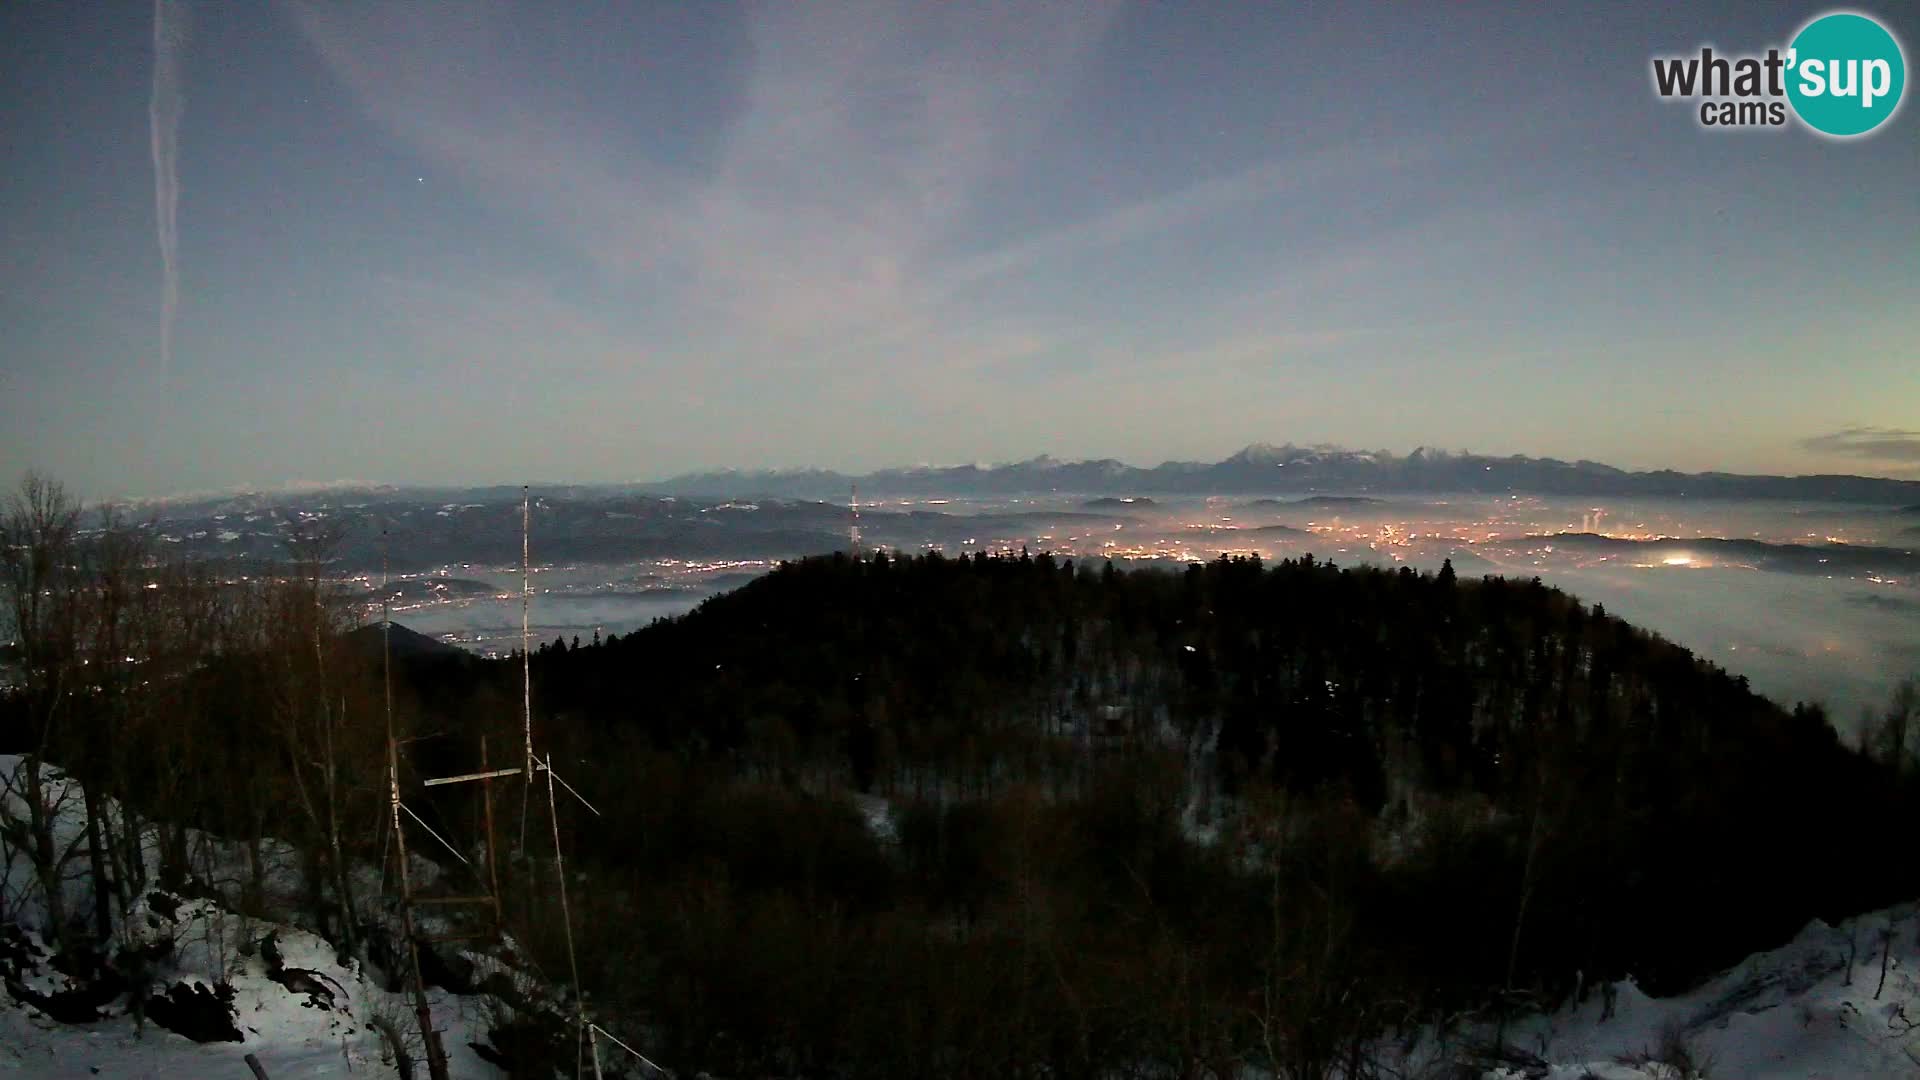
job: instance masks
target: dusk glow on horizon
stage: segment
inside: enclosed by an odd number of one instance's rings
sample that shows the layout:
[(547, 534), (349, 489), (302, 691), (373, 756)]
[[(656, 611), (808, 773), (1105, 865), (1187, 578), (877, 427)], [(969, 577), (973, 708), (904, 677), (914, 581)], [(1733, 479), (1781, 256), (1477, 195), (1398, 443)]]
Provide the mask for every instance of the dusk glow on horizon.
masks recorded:
[[(1241, 5), (512, 5), (210, 4), (165, 0), (159, 5), (10, 5), (0, 12), (0, 101), (11, 166), (0, 188), (0, 462), (50, 471), (91, 498), (344, 479), (393, 484), (652, 480), (699, 468), (816, 466), (852, 472), (919, 462), (1100, 458), (1215, 461), (1252, 442), (1539, 455), (1639, 468), (1920, 477), (1920, 121), (1909, 107), (1869, 138), (1837, 142), (1797, 128), (1714, 132), (1650, 89), (1649, 58), (1714, 46), (1748, 53), (1779, 45), (1818, 8), (1752, 3), (1540, 11), (1492, 5), (1373, 5), (1332, 13)], [(1875, 13), (1910, 44), (1920, 25), (1896, 8)]]

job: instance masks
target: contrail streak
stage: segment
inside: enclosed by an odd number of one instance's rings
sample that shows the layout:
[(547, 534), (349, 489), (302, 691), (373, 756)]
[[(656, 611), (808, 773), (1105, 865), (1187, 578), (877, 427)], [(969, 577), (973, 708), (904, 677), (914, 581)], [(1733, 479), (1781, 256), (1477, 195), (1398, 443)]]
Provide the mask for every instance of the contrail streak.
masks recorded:
[(162, 373), (171, 371), (173, 325), (179, 297), (177, 212), (180, 188), (178, 176), (178, 131), (186, 100), (181, 83), (181, 61), (187, 42), (189, 25), (187, 9), (164, 0), (155, 0), (153, 25), (154, 61), (150, 117), (151, 147), (154, 168), (157, 236), (161, 255), (163, 286), (161, 310), (160, 343)]

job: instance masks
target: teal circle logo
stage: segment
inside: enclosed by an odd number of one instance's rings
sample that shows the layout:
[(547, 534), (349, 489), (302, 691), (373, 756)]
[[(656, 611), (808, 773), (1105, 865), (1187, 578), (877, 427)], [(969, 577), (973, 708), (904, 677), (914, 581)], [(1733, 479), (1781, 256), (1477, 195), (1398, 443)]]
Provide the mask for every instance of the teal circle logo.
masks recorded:
[(1818, 17), (1802, 28), (1790, 44), (1787, 65), (1787, 95), (1796, 114), (1812, 129), (1829, 136), (1845, 138), (1869, 133), (1892, 117), (1901, 103), (1905, 81), (1904, 51), (1891, 33), (1876, 20), (1853, 12), (1837, 12)]

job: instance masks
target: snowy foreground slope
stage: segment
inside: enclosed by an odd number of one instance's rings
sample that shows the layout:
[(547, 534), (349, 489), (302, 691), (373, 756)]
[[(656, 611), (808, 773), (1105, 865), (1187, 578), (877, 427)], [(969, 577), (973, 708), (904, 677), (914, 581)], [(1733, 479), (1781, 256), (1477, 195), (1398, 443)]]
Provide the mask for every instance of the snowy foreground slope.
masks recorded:
[[(191, 901), (176, 911), (179, 922), (159, 919), (165, 932), (181, 934), (180, 974), (189, 985), (206, 982), (185, 973), (205, 959), (221, 963), (233, 992), (234, 1023), (243, 1041), (198, 1043), (148, 1022), (141, 1033), (120, 1000), (106, 1007), (107, 1018), (88, 1024), (61, 1024), (11, 995), (0, 1010), (0, 1073), (36, 1077), (190, 1077), (252, 1079), (243, 1056), (254, 1053), (272, 1079), (395, 1075), (391, 1059), (370, 1020), (384, 1016), (409, 1033), (414, 1020), (403, 999), (335, 961), (334, 948), (312, 934), (282, 926), (241, 920), (204, 901)], [(480, 1080), (507, 1075), (477, 1056), (469, 1041), (485, 1042), (486, 1017), (475, 1001), (430, 991), (436, 1027), (442, 1030), (453, 1076)], [(286, 969), (301, 969), (326, 992), (299, 992), (271, 979), (263, 956), (192, 956), (197, 951), (215, 952), (221, 942), (240, 943), (243, 930), (257, 940), (272, 933)], [(40, 962), (28, 988), (45, 993), (59, 990), (65, 978)]]
[[(1509, 1024), (1505, 1040), (1517, 1052), (1512, 1063), (1484, 1073), (1491, 1080), (1677, 1080), (1695, 1075), (1728, 1080), (1920, 1077), (1920, 947), (1915, 906), (1905, 905), (1831, 926), (1815, 921), (1783, 947), (1757, 954), (1688, 994), (1660, 999), (1645, 996), (1629, 982), (1617, 983), (1612, 1017), (1603, 1019), (1602, 994), (1592, 992), (1586, 1004)], [(1882, 989), (1882, 943), (1889, 927), (1894, 930)], [(1417, 1059), (1435, 1055), (1431, 1046), (1409, 1058), (1410, 1074), (1419, 1075)], [(1676, 1046), (1692, 1061), (1691, 1070), (1674, 1067)]]
[[(127, 993), (101, 993), (98, 980), (76, 979), (58, 969), (45, 938), (46, 904), (40, 883), (18, 841), (28, 817), (22, 758), (0, 754), (0, 882), (7, 918), (0, 930), (0, 1076), (63, 1077), (229, 1077), (252, 1080), (244, 1055), (254, 1054), (273, 1080), (313, 1077), (394, 1075), (392, 1060), (376, 1024), (391, 1023), (425, 1075), (415, 1017), (404, 995), (386, 991), (379, 973), (341, 962), (333, 946), (313, 933), (272, 920), (246, 917), (213, 900), (148, 890), (116, 929), (111, 951), (123, 957), (129, 950), (151, 955), (147, 1023), (137, 1025)], [(484, 1080), (507, 1075), (479, 1056), (472, 1044), (486, 1044), (493, 1017), (483, 998), (428, 990), (429, 1002), (455, 1077)], [(79, 785), (46, 766), (41, 799), (60, 850), (75, 850), (86, 820)], [(218, 1041), (196, 1041), (160, 1026), (171, 998), (183, 1000), (191, 1020), (223, 1028), (227, 1011), (214, 1004), (230, 986), (231, 1026)], [(69, 911), (91, 911), (92, 894), (82, 858), (67, 865), (62, 890)], [(240, 856), (212, 838), (194, 834), (194, 843), (212, 862), (232, 865)], [(70, 1022), (76, 1014), (99, 1018), (79, 1023)], [(377, 892), (377, 870), (366, 885)]]
[[(254, 1054), (273, 1080), (396, 1074), (378, 1024), (389, 1024), (414, 1043), (414, 1019), (404, 996), (384, 990), (380, 973), (341, 961), (331, 943), (293, 925), (242, 916), (213, 900), (147, 892), (116, 934), (116, 947), (154, 951), (153, 984), (197, 997), (221, 982), (231, 987), (231, 1022), (238, 1041), (197, 1042), (151, 1022), (137, 1026), (125, 993), (87, 1007), (100, 1017), (84, 1023), (61, 1023), (47, 1007), (52, 996), (83, 985), (55, 969), (36, 922), (35, 879), (18, 847), (0, 841), (0, 882), (10, 923), (0, 923), (0, 1076), (251, 1079), (244, 1055)], [(1759, 953), (1686, 995), (1654, 1000), (1626, 982), (1614, 987), (1611, 1015), (1603, 1019), (1605, 994), (1593, 991), (1581, 1006), (1514, 1021), (1504, 1031), (1508, 1052), (1486, 1062), (1482, 1075), (1490, 1080), (1670, 1080), (1702, 1075), (1722, 1080), (1920, 1076), (1920, 914), (1909, 904), (1830, 926), (1815, 922), (1784, 946)], [(482, 996), (428, 991), (454, 1078), (479, 1080), (507, 1075), (480, 1055), (498, 1007)], [(1471, 1030), (1444, 1041), (1428, 1038), (1410, 1049), (1382, 1046), (1393, 1076), (1454, 1079), (1465, 1048), (1483, 1045), (1492, 1032)], [(48, 791), (63, 846), (78, 838), (83, 820), (76, 785), (47, 769)], [(24, 819), (17, 758), (0, 756), (0, 832)], [(65, 882), (71, 911), (90, 903), (89, 882), (76, 873)], [(526, 977), (470, 952), (466, 959), (511, 978), (523, 993), (534, 988)], [(876, 801), (861, 804), (872, 825), (885, 830), (887, 809)], [(420, 1076), (425, 1075), (417, 1044), (409, 1048)], [(1684, 1054), (1696, 1068), (1673, 1068)]]
[[(1682, 1073), (1647, 1059), (1679, 1040), (1708, 1077), (1747, 1080), (1920, 1076), (1920, 1029), (1907, 1021), (1920, 1015), (1920, 959), (1912, 908), (1901, 908), (1856, 919), (1838, 929), (1816, 923), (1782, 948), (1760, 953), (1692, 993), (1654, 1000), (1621, 983), (1611, 1019), (1601, 1021), (1601, 994), (1579, 1008), (1510, 1025), (1508, 1042), (1539, 1061), (1489, 1070), (1486, 1077), (1561, 1080), (1678, 1080)], [(404, 1002), (335, 962), (333, 948), (310, 933), (255, 922), (244, 927), (251, 934), (275, 933), (286, 966), (309, 969), (338, 991), (329, 1006), (271, 980), (261, 956), (227, 958), (242, 1043), (198, 1043), (148, 1024), (143, 1038), (123, 1012), (89, 1025), (62, 1025), (13, 1000), (0, 1009), (0, 1074), (43, 1077), (250, 1077), (242, 1055), (253, 1052), (274, 1080), (394, 1074), (368, 1018), (384, 1014), (405, 1026)], [(433, 993), (436, 1025), (444, 1031), (453, 1076), (478, 1080), (506, 1075), (476, 1055), (468, 1040), (484, 1041), (485, 1015), (472, 1000)], [(182, 940), (194, 940), (221, 920), (232, 924), (203, 940), (237, 939), (241, 921), (197, 900), (179, 911)], [(1873, 1000), (1880, 973), (1879, 936), (1891, 919), (1898, 927), (1883, 992)], [(1846, 982), (1847, 931), (1855, 933), (1857, 950), (1850, 986)], [(1436, 1050), (1430, 1046), (1404, 1063), (1415, 1076)]]

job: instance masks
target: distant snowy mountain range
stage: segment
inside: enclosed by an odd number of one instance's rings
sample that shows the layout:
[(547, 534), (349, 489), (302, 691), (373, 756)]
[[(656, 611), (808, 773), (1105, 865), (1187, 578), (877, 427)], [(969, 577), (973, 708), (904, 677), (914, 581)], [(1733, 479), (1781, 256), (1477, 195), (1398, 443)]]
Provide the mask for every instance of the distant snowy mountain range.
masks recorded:
[(1435, 492), (1831, 500), (1895, 505), (1912, 503), (1920, 494), (1920, 481), (1845, 475), (1783, 476), (1624, 470), (1594, 461), (1513, 456), (1499, 457), (1419, 448), (1406, 455), (1315, 446), (1254, 444), (1217, 463), (1169, 461), (1153, 467), (1132, 466), (1114, 459), (1063, 461), (1044, 455), (1012, 464), (897, 467), (859, 475), (816, 469), (696, 472), (641, 486), (646, 491), (726, 496), (842, 497), (853, 484), (876, 495), (996, 495), (1051, 492), (1096, 495), (1342, 492)]
[[(1046, 454), (1012, 463), (903, 466), (858, 474), (808, 467), (756, 470), (721, 469), (686, 473), (662, 480), (619, 483), (536, 482), (532, 488), (544, 498), (596, 498), (619, 494), (680, 495), (718, 499), (787, 498), (845, 501), (852, 485), (873, 496), (992, 496), (1038, 494), (1132, 497), (1147, 495), (1394, 494), (1434, 493), (1632, 496), (1833, 501), (1881, 505), (1910, 514), (1920, 512), (1920, 481), (1844, 474), (1762, 475), (1720, 472), (1632, 471), (1585, 459), (1573, 461), (1520, 455), (1498, 456), (1420, 448), (1406, 454), (1256, 443), (1218, 462), (1169, 461), (1147, 468), (1108, 458), (1067, 462)], [(433, 500), (467, 506), (517, 502), (523, 489), (517, 485), (400, 485), (344, 481), (189, 493), (130, 501), (133, 508), (159, 510), (168, 517), (189, 509), (231, 514), (269, 510), (300, 502), (346, 505)]]

